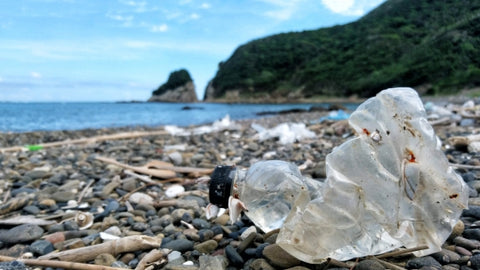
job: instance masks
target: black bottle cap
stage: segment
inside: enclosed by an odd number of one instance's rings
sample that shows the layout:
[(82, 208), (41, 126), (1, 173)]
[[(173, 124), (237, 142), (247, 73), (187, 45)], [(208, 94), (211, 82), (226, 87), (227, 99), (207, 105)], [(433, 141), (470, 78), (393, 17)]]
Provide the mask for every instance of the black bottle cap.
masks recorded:
[(228, 208), (228, 201), (231, 191), (233, 180), (231, 176), (231, 172), (234, 168), (234, 166), (221, 166), (216, 167), (213, 172), (211, 176), (209, 190), (209, 199), (211, 203), (220, 207), (224, 208)]

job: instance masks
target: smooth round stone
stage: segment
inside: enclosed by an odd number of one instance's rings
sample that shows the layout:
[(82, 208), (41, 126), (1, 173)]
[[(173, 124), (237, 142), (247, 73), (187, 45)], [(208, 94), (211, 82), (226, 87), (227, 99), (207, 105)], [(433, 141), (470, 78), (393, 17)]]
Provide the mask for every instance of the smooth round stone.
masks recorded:
[(229, 245), (227, 245), (225, 249), (225, 253), (228, 259), (232, 264), (232, 265), (241, 266), (244, 264), (244, 260), (243, 259), (233, 246)]
[(368, 260), (364, 260), (358, 263), (355, 267), (356, 270), (384, 270), (385, 268), (381, 263), (375, 260), (370, 260), (366, 259)]
[(0, 231), (0, 241), (5, 243), (14, 244), (31, 241), (39, 239), (43, 235), (44, 231), (40, 226), (31, 224), (24, 224), (11, 228), (10, 230), (6, 230)]
[(201, 253), (208, 254), (215, 250), (218, 246), (218, 243), (214, 240), (207, 240), (207, 241), (200, 243), (194, 246), (194, 249), (200, 252)]
[(33, 180), (40, 179), (44, 178), (45, 177), (50, 175), (50, 173), (46, 171), (40, 170), (31, 170), (33, 171), (26, 172), (24, 176), (27, 177), (28, 177)]
[(411, 259), (407, 261), (406, 268), (411, 269), (419, 269), (423, 267), (427, 267), (432, 266), (441, 268), (441, 264), (431, 256), (426, 256), (424, 257), (420, 257)]
[(178, 240), (173, 240), (165, 244), (165, 246), (162, 242), (162, 248), (166, 248), (174, 250), (181, 252), (185, 252), (188, 251), (193, 250), (194, 244), (194, 242), (186, 239), (176, 239)]
[(266, 246), (263, 251), (263, 255), (274, 265), (283, 268), (287, 268), (292, 267), (301, 263), (301, 261), (291, 255), (284, 250), (279, 246), (276, 244), (273, 244)]
[(202, 242), (210, 239), (213, 238), (214, 234), (215, 233), (211, 230), (209, 229), (206, 229), (198, 231), (199, 240), (202, 241)]
[(116, 260), (114, 256), (108, 253), (103, 253), (96, 256), (96, 257), (94, 261), (96, 265), (111, 266)]
[(144, 223), (139, 222), (135, 222), (137, 223), (134, 223), (132, 227), (131, 226), (132, 230), (139, 231), (146, 231), (144, 230), (148, 229), (148, 225)]
[(262, 258), (263, 259), (255, 259), (250, 265), (250, 269), (255, 270), (275, 270), (275, 268), (269, 264), (266, 260)]
[(211, 224), (207, 221), (203, 219), (198, 218), (194, 218), (196, 219), (193, 219), (192, 224), (195, 228), (200, 229), (209, 229), (211, 226)]
[(455, 252), (447, 249), (442, 249), (441, 251), (433, 254), (431, 256), (438, 261), (438, 262), (442, 264), (446, 264), (457, 261), (459, 260), (461, 256)]
[(175, 209), (171, 214), (171, 218), (173, 219), (173, 223), (177, 223), (181, 221), (184, 214), (188, 212), (188, 210), (180, 208), (179, 209)]
[(25, 207), (24, 206), (23, 211), (24, 211), (29, 214), (34, 215), (35, 215), (39, 214), (41, 210), (36, 206), (34, 205), (30, 205)]

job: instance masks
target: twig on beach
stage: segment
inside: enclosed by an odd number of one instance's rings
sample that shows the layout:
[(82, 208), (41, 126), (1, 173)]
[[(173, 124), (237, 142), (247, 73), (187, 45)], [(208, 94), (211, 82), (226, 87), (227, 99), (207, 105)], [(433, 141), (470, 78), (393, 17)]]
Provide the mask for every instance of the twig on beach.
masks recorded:
[(136, 270), (144, 270), (148, 264), (153, 264), (151, 263), (157, 262), (162, 265), (163, 264), (167, 262), (167, 261), (164, 257), (168, 254), (162, 250), (161, 250), (156, 249), (152, 250), (143, 257), (140, 261), (135, 269)]
[(83, 199), (83, 198), (92, 184), (94, 183), (94, 180), (90, 180), (80, 194), (78, 199), (77, 202), (78, 203), (80, 203)]
[(169, 133), (164, 130), (158, 130), (156, 131), (148, 131), (140, 132), (142, 131), (127, 132), (108, 135), (103, 135), (86, 138), (70, 140), (70, 139), (62, 141), (53, 142), (33, 145), (29, 147), (23, 146), (16, 146), (12, 147), (0, 148), (0, 153), (7, 152), (12, 152), (23, 151), (31, 149), (37, 150), (46, 148), (62, 146), (66, 145), (83, 144), (87, 144), (102, 141), (109, 140), (128, 139), (147, 136), (162, 135), (168, 135)]
[(480, 169), (480, 166), (476, 165), (459, 164), (453, 163), (448, 164), (453, 167), (465, 169)]
[(23, 262), (24, 264), (32, 266), (38, 266), (56, 268), (60, 268), (74, 270), (120, 270), (124, 268), (117, 268), (99, 265), (95, 265), (75, 262), (63, 261), (48, 260), (38, 259), (17, 259), (12, 257), (4, 256), (0, 256), (0, 261), (4, 262), (17, 261)]
[(161, 245), (162, 238), (158, 237), (151, 237), (143, 235), (134, 235), (118, 239), (91, 246), (84, 247), (58, 252), (54, 252), (38, 257), (42, 260), (47, 260), (58, 259), (63, 261), (86, 262), (94, 259), (98, 254), (109, 253), (115, 256), (121, 253), (141, 250), (157, 248)]
[(398, 256), (404, 255), (407, 255), (416, 251), (427, 249), (428, 249), (428, 246), (424, 245), (413, 248), (412, 248), (397, 250), (393, 251), (379, 255), (375, 256), (375, 258), (379, 259)]
[(376, 257), (374, 257), (372, 258), (380, 263), (385, 267), (389, 269), (396, 270), (406, 270), (406, 269), (397, 265), (386, 261), (378, 258)]

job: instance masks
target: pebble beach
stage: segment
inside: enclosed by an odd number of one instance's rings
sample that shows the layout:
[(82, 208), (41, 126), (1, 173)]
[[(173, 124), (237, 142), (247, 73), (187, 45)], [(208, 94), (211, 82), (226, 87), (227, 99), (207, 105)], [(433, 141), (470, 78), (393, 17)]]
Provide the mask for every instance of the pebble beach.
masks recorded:
[[(317, 179), (325, 179), (325, 157), (336, 146), (355, 135), (346, 120), (318, 120), (329, 112), (323, 111), (280, 114), (252, 120), (231, 121), (216, 129), (213, 124), (200, 127), (187, 127), (176, 133), (166, 127), (152, 128), (146, 127), (0, 134), (0, 265), (0, 269), (262, 269), (461, 269), (480, 269), (480, 167), (478, 106), (469, 104), (468, 108), (453, 104), (441, 107), (452, 114), (444, 115), (440, 114), (430, 119), (437, 135), (442, 142), (442, 150), (469, 187), (469, 209), (465, 210), (441, 252), (423, 257), (414, 257), (409, 250), (380, 257), (372, 257), (342, 262), (332, 260), (316, 265), (304, 263), (286, 253), (275, 242), (278, 231), (263, 233), (245, 216), (232, 225), (226, 213), (208, 221), (204, 212), (208, 202), (208, 181), (211, 171), (216, 165), (227, 164), (248, 167), (258, 160), (275, 159), (289, 161), (301, 167), (304, 175)], [(255, 125), (267, 128), (273, 128), (283, 123), (302, 123), (309, 130), (315, 133), (315, 137), (297, 139), (292, 143), (281, 143), (278, 138), (259, 139)], [(172, 176), (160, 177), (147, 174), (153, 160), (178, 167)]]

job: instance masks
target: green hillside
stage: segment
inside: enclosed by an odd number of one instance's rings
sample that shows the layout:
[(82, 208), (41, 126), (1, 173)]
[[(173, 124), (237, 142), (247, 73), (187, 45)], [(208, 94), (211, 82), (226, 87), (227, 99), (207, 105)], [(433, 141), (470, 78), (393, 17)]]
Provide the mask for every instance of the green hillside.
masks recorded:
[(389, 0), (359, 20), (353, 23), (310, 31), (280, 34), (249, 42), (239, 47), (228, 60), (219, 64), (219, 68), (204, 97), (211, 100), (224, 98), (230, 92), (236, 92), (239, 99), (244, 99), (267, 96), (271, 98), (284, 97), (296, 93), (303, 98), (326, 96), (344, 97), (354, 95), (361, 97), (371, 96), (383, 89), (396, 86), (409, 86), (428, 94), (454, 93), (461, 89), (480, 86), (480, 0)]

